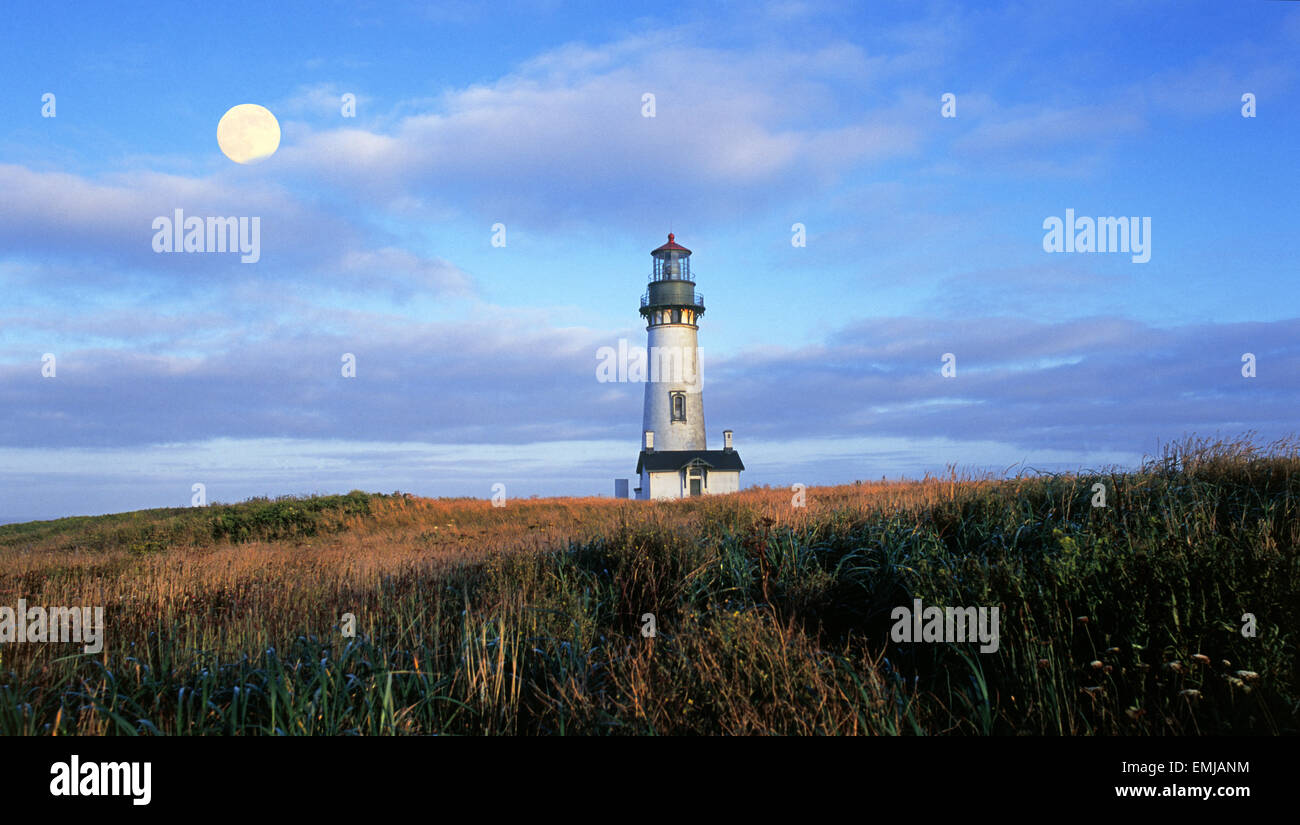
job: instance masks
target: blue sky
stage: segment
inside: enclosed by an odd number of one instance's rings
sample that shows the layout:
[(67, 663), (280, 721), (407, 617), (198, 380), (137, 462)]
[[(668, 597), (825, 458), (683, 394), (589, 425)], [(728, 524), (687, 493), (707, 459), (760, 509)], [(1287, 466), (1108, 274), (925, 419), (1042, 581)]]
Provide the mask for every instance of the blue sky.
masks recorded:
[[(596, 382), (597, 349), (645, 336), (636, 310), (654, 249), (671, 229), (688, 248), (709, 310), (701, 325), (708, 435), (734, 429), (751, 484), (829, 483), (966, 468), (1073, 468), (1131, 464), (1183, 434), (1294, 434), (1300, 392), (1300, 289), (1297, 270), (1300, 3), (1254, 2), (711, 4), (228, 3), (198, 7), (10, 4), (0, 60), (0, 522), (190, 503), (192, 483), (205, 483), (210, 500), (357, 489), (487, 497), (499, 481), (510, 496), (605, 494), (635, 466), (643, 386)], [(152, 220), (179, 208), (191, 215), (261, 217), (261, 257), (154, 253)], [(1077, 215), (1150, 217), (1152, 256), (1044, 252), (1044, 219)], [(261, 164), (238, 166), (220, 152), (214, 134), (222, 113), (243, 102), (274, 111), (284, 134), (278, 152)], [(357, 378), (340, 377), (343, 352), (357, 355)], [(957, 355), (957, 377), (941, 377), (941, 355)], [(341, 95), (356, 95), (356, 118), (342, 117)], [(41, 377), (43, 354), (56, 354), (57, 376)], [(956, 118), (941, 117), (943, 94), (956, 95)], [(1257, 356), (1257, 377), (1240, 374), (1245, 352)], [(807, 226), (807, 246), (791, 245), (793, 223)], [(44, 93), (56, 95), (56, 117), (41, 117)], [(491, 245), (493, 224), (506, 225), (506, 247)], [(1241, 116), (1245, 93), (1256, 96), (1256, 117)], [(642, 117), (643, 94), (655, 94), (655, 117)]]

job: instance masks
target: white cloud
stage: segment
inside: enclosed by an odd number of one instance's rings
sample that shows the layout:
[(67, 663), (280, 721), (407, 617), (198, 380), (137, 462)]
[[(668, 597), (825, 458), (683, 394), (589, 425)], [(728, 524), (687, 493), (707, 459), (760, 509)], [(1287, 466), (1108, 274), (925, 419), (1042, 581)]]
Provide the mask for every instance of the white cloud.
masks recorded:
[[(885, 120), (862, 104), (854, 94), (883, 71), (883, 58), (869, 58), (859, 47), (843, 42), (805, 51), (784, 47), (753, 53), (707, 48), (684, 43), (682, 32), (669, 31), (615, 42), (599, 48), (573, 43), (538, 56), (498, 81), (446, 92), (435, 110), (403, 117), (384, 133), (349, 127), (308, 133), (296, 144), (284, 147), (285, 164), (299, 175), (325, 179), (383, 200), (418, 192), (479, 205), (503, 202), (541, 214), (560, 212), (577, 199), (586, 205), (623, 207), (712, 196), (729, 189), (752, 199), (775, 196), (813, 175), (844, 172), (856, 165), (912, 152), (919, 137), (913, 127)], [(642, 118), (642, 94), (656, 95), (656, 117)]]

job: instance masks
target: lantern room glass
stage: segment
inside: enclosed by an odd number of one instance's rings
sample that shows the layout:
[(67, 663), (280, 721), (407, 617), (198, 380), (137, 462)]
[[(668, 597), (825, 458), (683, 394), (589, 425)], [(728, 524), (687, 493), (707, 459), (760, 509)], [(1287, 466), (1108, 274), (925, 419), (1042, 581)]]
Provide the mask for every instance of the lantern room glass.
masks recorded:
[(674, 250), (670, 250), (655, 256), (653, 280), (692, 280), (690, 272), (690, 258), (685, 253)]

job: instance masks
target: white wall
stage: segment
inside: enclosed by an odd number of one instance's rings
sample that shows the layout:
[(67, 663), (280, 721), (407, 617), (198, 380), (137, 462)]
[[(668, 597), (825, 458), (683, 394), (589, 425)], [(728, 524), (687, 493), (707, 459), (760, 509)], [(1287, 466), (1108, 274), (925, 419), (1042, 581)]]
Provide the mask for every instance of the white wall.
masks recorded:
[(674, 472), (658, 472), (650, 473), (650, 498), (654, 499), (681, 498), (683, 493), (680, 471)]
[[(648, 330), (647, 362), (642, 434), (646, 430), (654, 431), (654, 446), (657, 451), (707, 450), (702, 398), (702, 360), (699, 355), (697, 328), (683, 324), (650, 326)], [(681, 370), (658, 375), (658, 380), (651, 381), (650, 367), (657, 359), (654, 353), (655, 348), (675, 354), (675, 358), (683, 359)], [(672, 422), (669, 393), (682, 390), (685, 394), (686, 422)]]
[[(642, 472), (641, 489), (641, 499), (673, 499), (685, 497), (686, 489), (681, 470), (651, 473)], [(740, 488), (740, 471), (719, 471), (707, 470), (705, 494), (721, 494), (738, 492)]]
[(707, 475), (708, 494), (717, 494), (738, 492), (740, 488), (740, 471), (720, 471), (708, 470)]

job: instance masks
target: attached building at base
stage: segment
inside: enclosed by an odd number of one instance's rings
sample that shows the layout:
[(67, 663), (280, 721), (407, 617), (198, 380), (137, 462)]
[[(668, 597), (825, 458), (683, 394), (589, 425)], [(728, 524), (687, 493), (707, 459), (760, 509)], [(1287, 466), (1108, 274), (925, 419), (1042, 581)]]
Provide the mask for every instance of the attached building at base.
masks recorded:
[(739, 455), (733, 450), (701, 450), (658, 452), (643, 450), (638, 461), (637, 474), (639, 479), (638, 498), (647, 499), (678, 498), (698, 495), (737, 492), (740, 488), (740, 474), (744, 467)]

